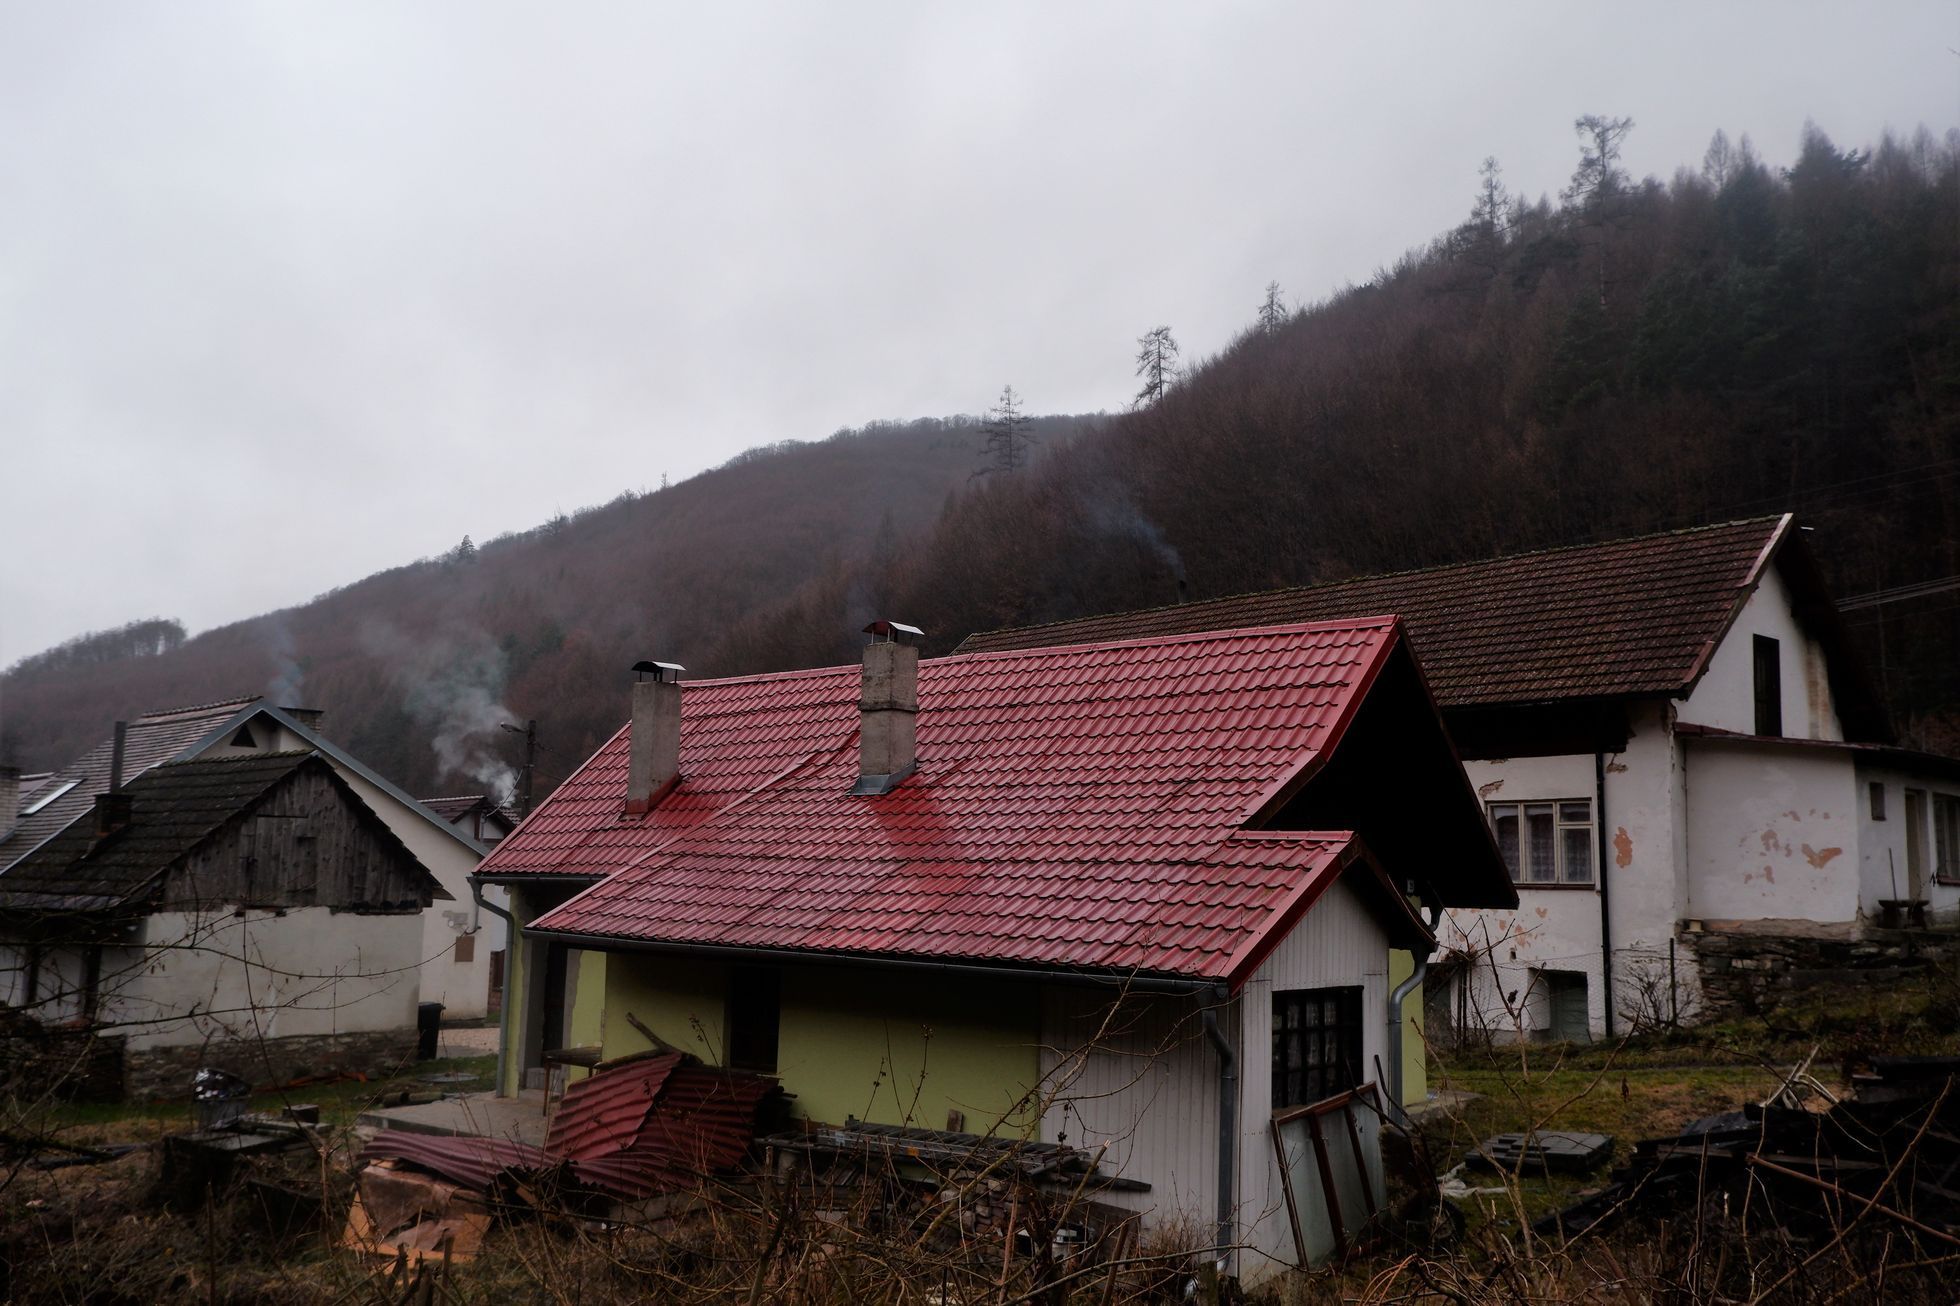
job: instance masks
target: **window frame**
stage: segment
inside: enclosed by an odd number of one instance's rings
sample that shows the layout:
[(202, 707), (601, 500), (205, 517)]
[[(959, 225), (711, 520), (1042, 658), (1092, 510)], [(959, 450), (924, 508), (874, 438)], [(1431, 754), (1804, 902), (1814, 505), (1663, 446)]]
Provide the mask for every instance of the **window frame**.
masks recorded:
[(1938, 791), (1928, 791), (1930, 825), (1931, 883), (1944, 886), (1960, 885), (1960, 795)]
[(1784, 721), (1780, 640), (1769, 635), (1753, 634), (1752, 639), (1753, 699), (1755, 734), (1765, 737), (1784, 737)]
[[(1367, 1082), (1363, 988), (1357, 985), (1278, 990), (1273, 993), (1270, 1035), (1272, 1111), (1313, 1105), (1354, 1089)], [(1306, 1038), (1321, 1037), (1336, 1045), (1335, 1056), (1310, 1067), (1306, 1063)], [(1291, 1040), (1302, 1041), (1301, 1066), (1289, 1070), (1284, 1042)], [(1289, 1027), (1283, 1027), (1283, 1012), (1298, 1008), (1302, 1018)], [(1331, 1025), (1324, 1020), (1325, 1006), (1330, 1000), (1340, 1005)], [(1300, 1099), (1295, 1100), (1291, 1079), (1298, 1079)], [(1315, 1019), (1311, 1025), (1304, 1019), (1310, 1012)], [(1310, 1087), (1317, 1081), (1320, 1091)]]
[[(1498, 808), (1515, 809), (1519, 823), (1518, 864), (1515, 871), (1506, 863), (1513, 886), (1520, 889), (1597, 890), (1600, 878), (1596, 810), (1590, 796), (1546, 799), (1501, 799), (1486, 801), (1486, 820), (1496, 842)], [(1529, 843), (1524, 834), (1525, 808), (1551, 807), (1553, 820), (1553, 859), (1552, 878), (1543, 880), (1523, 878), (1529, 872)], [(1565, 872), (1565, 832), (1583, 828), (1587, 833), (1587, 878), (1569, 879)], [(1569, 805), (1585, 805), (1587, 815), (1583, 822), (1567, 820), (1564, 809)], [(1500, 857), (1504, 849), (1499, 841)]]

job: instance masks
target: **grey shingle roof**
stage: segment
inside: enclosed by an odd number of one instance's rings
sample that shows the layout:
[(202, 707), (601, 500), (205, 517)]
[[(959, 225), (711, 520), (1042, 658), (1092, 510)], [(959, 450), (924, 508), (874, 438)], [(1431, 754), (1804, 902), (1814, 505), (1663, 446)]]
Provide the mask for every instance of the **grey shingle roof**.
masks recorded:
[(1767, 517), (1616, 541), (973, 635), (957, 651), (968, 653), (1148, 637), (1178, 633), (1390, 614), (1402, 617), (1439, 705), (1452, 708), (1570, 699), (1677, 693), (1694, 681), (1787, 524), (1783, 517)]
[(244, 813), (261, 797), (307, 764), (332, 769), (313, 752), (264, 753), (158, 765), (124, 786), (132, 809), (127, 827), (97, 842), (94, 819), (77, 820), (0, 876), (0, 905), (55, 910), (91, 910), (112, 907), (139, 893), (146, 885), (230, 821)]

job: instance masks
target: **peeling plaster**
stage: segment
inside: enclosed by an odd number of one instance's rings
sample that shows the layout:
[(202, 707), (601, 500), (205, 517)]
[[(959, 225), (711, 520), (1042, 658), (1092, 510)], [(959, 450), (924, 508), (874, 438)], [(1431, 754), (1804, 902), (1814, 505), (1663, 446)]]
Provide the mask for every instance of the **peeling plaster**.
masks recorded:
[(1480, 797), (1486, 798), (1500, 790), (1505, 783), (1504, 779), (1499, 778), (1478, 787), (1477, 791)]
[(1605, 768), (1608, 773), (1624, 773), (1629, 769), (1626, 763), (1615, 761), (1609, 761)]
[(1619, 826), (1612, 841), (1615, 849), (1615, 864), (1622, 869), (1628, 867), (1632, 860), (1632, 840), (1625, 826)]

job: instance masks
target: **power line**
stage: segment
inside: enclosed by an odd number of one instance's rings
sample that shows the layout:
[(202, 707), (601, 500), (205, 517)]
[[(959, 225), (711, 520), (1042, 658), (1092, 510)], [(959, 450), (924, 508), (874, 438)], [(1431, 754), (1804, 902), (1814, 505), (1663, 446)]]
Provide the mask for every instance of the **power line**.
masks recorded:
[(1960, 590), (1960, 575), (1914, 583), (1866, 593), (1838, 600), (1836, 605), (1840, 611), (1849, 611), (1925, 597)]

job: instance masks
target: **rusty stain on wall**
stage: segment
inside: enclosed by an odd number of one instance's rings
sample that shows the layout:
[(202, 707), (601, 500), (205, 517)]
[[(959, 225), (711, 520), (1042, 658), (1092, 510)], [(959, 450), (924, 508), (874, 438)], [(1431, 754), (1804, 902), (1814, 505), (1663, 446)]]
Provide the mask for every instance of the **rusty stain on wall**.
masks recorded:
[(1839, 847), (1830, 847), (1819, 850), (1812, 849), (1810, 845), (1806, 844), (1802, 846), (1802, 852), (1811, 865), (1816, 868), (1821, 868), (1835, 858), (1841, 855), (1843, 850)]
[(1616, 851), (1615, 862), (1618, 867), (1625, 868), (1631, 864), (1632, 856), (1632, 840), (1625, 826), (1619, 826), (1612, 842)]

